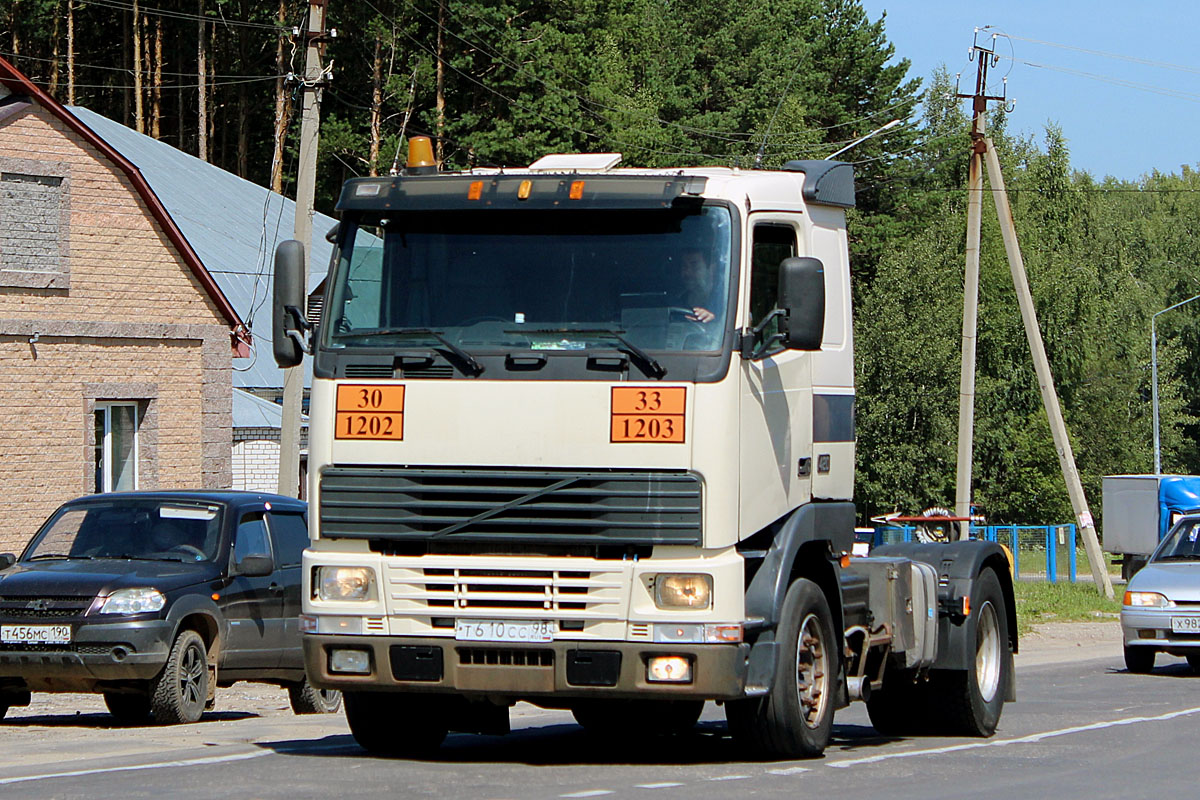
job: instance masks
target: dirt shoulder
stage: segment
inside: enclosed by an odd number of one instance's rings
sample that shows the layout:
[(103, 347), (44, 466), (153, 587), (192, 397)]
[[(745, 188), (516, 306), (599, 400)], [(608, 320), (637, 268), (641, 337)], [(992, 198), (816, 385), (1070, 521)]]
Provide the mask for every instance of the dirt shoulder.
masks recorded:
[(1099, 658), (1122, 657), (1122, 637), (1119, 620), (1113, 619), (1093, 622), (1049, 622), (1035, 625), (1033, 633), (1021, 637), (1016, 661), (1017, 667)]

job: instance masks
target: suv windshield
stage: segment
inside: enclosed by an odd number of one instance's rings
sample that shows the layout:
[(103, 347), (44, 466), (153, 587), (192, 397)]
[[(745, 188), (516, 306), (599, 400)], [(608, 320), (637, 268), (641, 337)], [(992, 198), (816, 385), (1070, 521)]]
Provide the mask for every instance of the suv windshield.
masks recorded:
[(212, 504), (182, 501), (123, 498), (109, 501), (98, 501), (64, 507), (44, 527), (25, 552), (23, 560), (63, 558), (68, 559), (135, 559), (191, 561), (212, 560), (217, 552), (220, 527), (220, 507)]
[(682, 210), (561, 210), (417, 212), (394, 217), (361, 218), (357, 224), (345, 223), (324, 334), (326, 346), (431, 348), (448, 340), (468, 353), (494, 349), (582, 350), (623, 337), (626, 346), (648, 351), (712, 351), (720, 348), (726, 326), (732, 244), (730, 211), (722, 206), (698, 206)]
[(1152, 560), (1156, 562), (1165, 561), (1200, 560), (1200, 520), (1182, 520), (1175, 528), (1170, 531), (1155, 553)]

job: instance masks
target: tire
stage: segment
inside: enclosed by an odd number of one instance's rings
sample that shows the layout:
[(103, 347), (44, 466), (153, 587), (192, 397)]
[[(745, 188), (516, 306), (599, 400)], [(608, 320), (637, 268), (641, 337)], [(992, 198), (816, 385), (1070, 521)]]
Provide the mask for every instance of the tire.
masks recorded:
[(970, 614), (967, 619), (967, 642), (974, 642), (974, 658), (967, 670), (936, 671), (932, 674), (929, 698), (934, 708), (941, 707), (944, 726), (938, 726), (940, 732), (988, 738), (995, 733), (1002, 711), (1006, 690), (1011, 680), (1012, 659), (1005, 598), (998, 578), (992, 569), (985, 569), (974, 582), (970, 600)]
[(5, 704), (0, 704), (0, 721), (6, 716), (9, 706)]
[(162, 724), (194, 723), (200, 719), (205, 709), (209, 691), (208, 680), (207, 650), (201, 637), (195, 631), (185, 630), (179, 633), (174, 642), (163, 670), (151, 680), (150, 705), (155, 721)]
[(1200, 653), (1189, 653), (1185, 656), (1189, 665), (1190, 669), (1194, 672), (1200, 673)]
[(104, 693), (104, 700), (109, 712), (115, 717), (123, 722), (130, 723), (144, 723), (151, 717), (151, 700), (148, 694), (140, 693), (136, 694), (124, 693)]
[(341, 694), (338, 690), (323, 690), (313, 687), (306, 678), (301, 681), (287, 686), (291, 708), (296, 715), (336, 713), (340, 708), (342, 699)]
[(810, 580), (798, 579), (788, 588), (776, 634), (779, 644), (779, 655), (770, 691), (766, 696), (727, 702), (726, 712), (730, 730), (735, 739), (755, 753), (788, 758), (807, 758), (821, 755), (830, 741), (836, 697), (836, 677), (839, 673), (838, 654), (840, 650), (827, 600), (818, 586)]
[[(1124, 651), (1124, 661), (1129, 672), (1139, 674), (1147, 674), (1153, 671), (1155, 661), (1157, 653), (1154, 648), (1142, 646), (1125, 646)], [(1190, 656), (1188, 664), (1192, 664)]]
[(439, 712), (437, 698), (425, 695), (376, 692), (344, 692), (344, 702), (346, 717), (352, 734), (357, 743), (372, 754), (391, 756), (426, 756), (437, 750), (447, 734), (447, 729), (441, 722), (444, 715)]
[(642, 738), (685, 734), (694, 728), (703, 710), (704, 700), (591, 700), (573, 705), (571, 711), (576, 721), (590, 734), (601, 737)]
[(903, 736), (923, 733), (927, 730), (928, 694), (928, 684), (922, 679), (918, 679), (913, 671), (890, 668), (884, 673), (883, 688), (870, 694), (866, 702), (868, 716), (875, 730), (883, 736)]

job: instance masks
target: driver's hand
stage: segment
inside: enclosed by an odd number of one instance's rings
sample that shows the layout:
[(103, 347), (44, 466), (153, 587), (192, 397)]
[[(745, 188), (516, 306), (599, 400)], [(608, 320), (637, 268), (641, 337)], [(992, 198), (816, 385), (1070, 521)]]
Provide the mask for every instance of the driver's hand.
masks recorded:
[(706, 323), (713, 321), (715, 319), (715, 315), (710, 311), (702, 307), (694, 307), (689, 318), (697, 322)]

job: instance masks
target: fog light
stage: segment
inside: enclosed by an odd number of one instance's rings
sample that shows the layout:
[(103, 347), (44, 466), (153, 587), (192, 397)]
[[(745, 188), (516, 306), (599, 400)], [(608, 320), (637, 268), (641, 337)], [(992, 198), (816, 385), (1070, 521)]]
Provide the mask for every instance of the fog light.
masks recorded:
[(330, 652), (329, 665), (330, 672), (337, 673), (366, 674), (370, 673), (370, 655), (368, 651), (353, 649), (335, 649)]
[(652, 682), (690, 683), (692, 679), (691, 672), (691, 664), (689, 658), (682, 656), (655, 656), (650, 658), (648, 662), (647, 681)]

